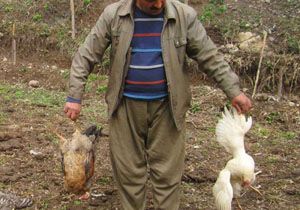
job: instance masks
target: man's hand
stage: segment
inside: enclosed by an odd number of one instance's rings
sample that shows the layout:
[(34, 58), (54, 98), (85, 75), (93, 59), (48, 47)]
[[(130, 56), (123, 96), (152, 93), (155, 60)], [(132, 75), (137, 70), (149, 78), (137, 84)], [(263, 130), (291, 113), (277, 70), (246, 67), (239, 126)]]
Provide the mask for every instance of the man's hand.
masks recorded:
[(243, 93), (240, 94), (232, 99), (232, 106), (236, 108), (236, 109), (239, 114), (248, 112), (252, 107), (252, 104), (250, 99)]
[(65, 114), (66, 112), (67, 117), (74, 121), (78, 118), (81, 110), (81, 104), (78, 103), (66, 102), (64, 109)]

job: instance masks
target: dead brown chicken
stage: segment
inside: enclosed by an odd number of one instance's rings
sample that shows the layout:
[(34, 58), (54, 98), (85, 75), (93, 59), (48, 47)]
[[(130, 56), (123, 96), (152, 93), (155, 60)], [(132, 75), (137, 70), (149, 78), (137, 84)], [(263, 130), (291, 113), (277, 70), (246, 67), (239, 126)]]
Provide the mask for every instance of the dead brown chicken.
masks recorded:
[(73, 134), (72, 139), (67, 139), (56, 133), (61, 141), (60, 147), (62, 155), (62, 159), (61, 162), (62, 166), (62, 170), (64, 174), (64, 186), (67, 191), (74, 193), (82, 193), (87, 191), (90, 184), (90, 180), (94, 173), (94, 160), (95, 162), (94, 146), (95, 142), (101, 133), (101, 129), (99, 129), (95, 126), (91, 126), (82, 133), (77, 129)]

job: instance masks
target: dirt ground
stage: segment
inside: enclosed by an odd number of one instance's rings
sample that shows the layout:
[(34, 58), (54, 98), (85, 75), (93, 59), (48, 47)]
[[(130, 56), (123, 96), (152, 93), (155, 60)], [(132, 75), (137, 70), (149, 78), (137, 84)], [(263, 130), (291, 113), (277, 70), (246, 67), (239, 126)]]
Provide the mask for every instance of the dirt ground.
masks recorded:
[[(16, 67), (7, 58), (11, 57), (7, 49), (2, 48), (0, 56), (0, 191), (14, 193), (21, 196), (33, 198), (34, 203), (28, 210), (42, 210), (51, 209), (68, 210), (101, 209), (105, 210), (120, 209), (119, 197), (112, 177), (108, 146), (109, 142), (108, 137), (102, 137), (96, 145), (96, 171), (92, 182), (91, 191), (96, 191), (103, 194), (100, 198), (83, 201), (78, 200), (78, 195), (70, 194), (64, 190), (60, 161), (60, 153), (58, 145), (58, 139), (52, 130), (56, 130), (66, 137), (70, 137), (75, 127), (64, 115), (62, 111), (65, 99), (70, 59), (61, 59), (60, 55), (53, 52), (48, 54), (49, 59), (42, 59), (38, 53), (19, 57)], [(257, 179), (254, 186), (260, 190), (261, 195), (249, 189), (245, 190), (239, 200), (244, 210), (282, 210), (300, 210), (300, 98), (299, 93), (286, 94), (279, 100), (272, 92), (263, 93), (259, 93), (253, 101), (254, 107), (250, 114), (254, 120), (253, 126), (245, 138), (246, 151), (254, 158), (256, 165)], [(215, 209), (211, 190), (220, 170), (231, 157), (215, 142), (215, 127), (222, 110), (228, 102), (225, 95), (211, 83), (200, 77), (193, 80), (192, 90), (193, 94), (193, 103), (187, 115), (187, 128), (185, 168), (182, 183), (181, 210), (204, 210)], [(99, 74), (93, 74), (87, 86), (82, 114), (78, 121), (80, 127), (85, 128), (94, 123), (104, 128), (104, 133), (108, 131), (104, 93), (107, 77)], [(147, 209), (153, 209), (151, 187), (149, 182)], [(27, 84), (32, 80), (36, 80), (40, 82), (38, 88), (32, 88)], [(253, 87), (245, 86), (246, 94), (251, 95)], [(192, 5), (200, 6), (201, 1), (193, 0)], [(233, 209), (239, 209), (236, 201), (233, 201)], [(217, 32), (213, 31), (215, 39), (220, 36)], [(224, 38), (220, 37), (219, 42), (224, 42)]]

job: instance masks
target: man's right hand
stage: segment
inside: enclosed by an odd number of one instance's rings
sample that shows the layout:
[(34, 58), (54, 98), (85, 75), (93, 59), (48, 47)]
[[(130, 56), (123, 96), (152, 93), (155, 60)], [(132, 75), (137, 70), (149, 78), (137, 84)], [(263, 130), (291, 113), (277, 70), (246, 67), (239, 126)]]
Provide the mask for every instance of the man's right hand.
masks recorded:
[(81, 104), (77, 103), (67, 102), (66, 103), (64, 107), (64, 111), (68, 118), (69, 118), (74, 121), (78, 118), (81, 110)]

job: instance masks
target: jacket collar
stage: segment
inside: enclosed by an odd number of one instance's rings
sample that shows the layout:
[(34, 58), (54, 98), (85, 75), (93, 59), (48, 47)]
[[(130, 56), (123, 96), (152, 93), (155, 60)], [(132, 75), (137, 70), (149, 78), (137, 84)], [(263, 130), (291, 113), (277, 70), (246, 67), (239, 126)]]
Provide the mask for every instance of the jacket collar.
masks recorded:
[[(135, 2), (135, 0), (123, 0), (119, 15), (122, 16), (124, 16), (132, 14), (132, 9)], [(173, 7), (171, 4), (171, 1), (173, 0), (166, 0), (165, 10), (165, 17), (168, 19), (175, 19), (175, 15)]]

